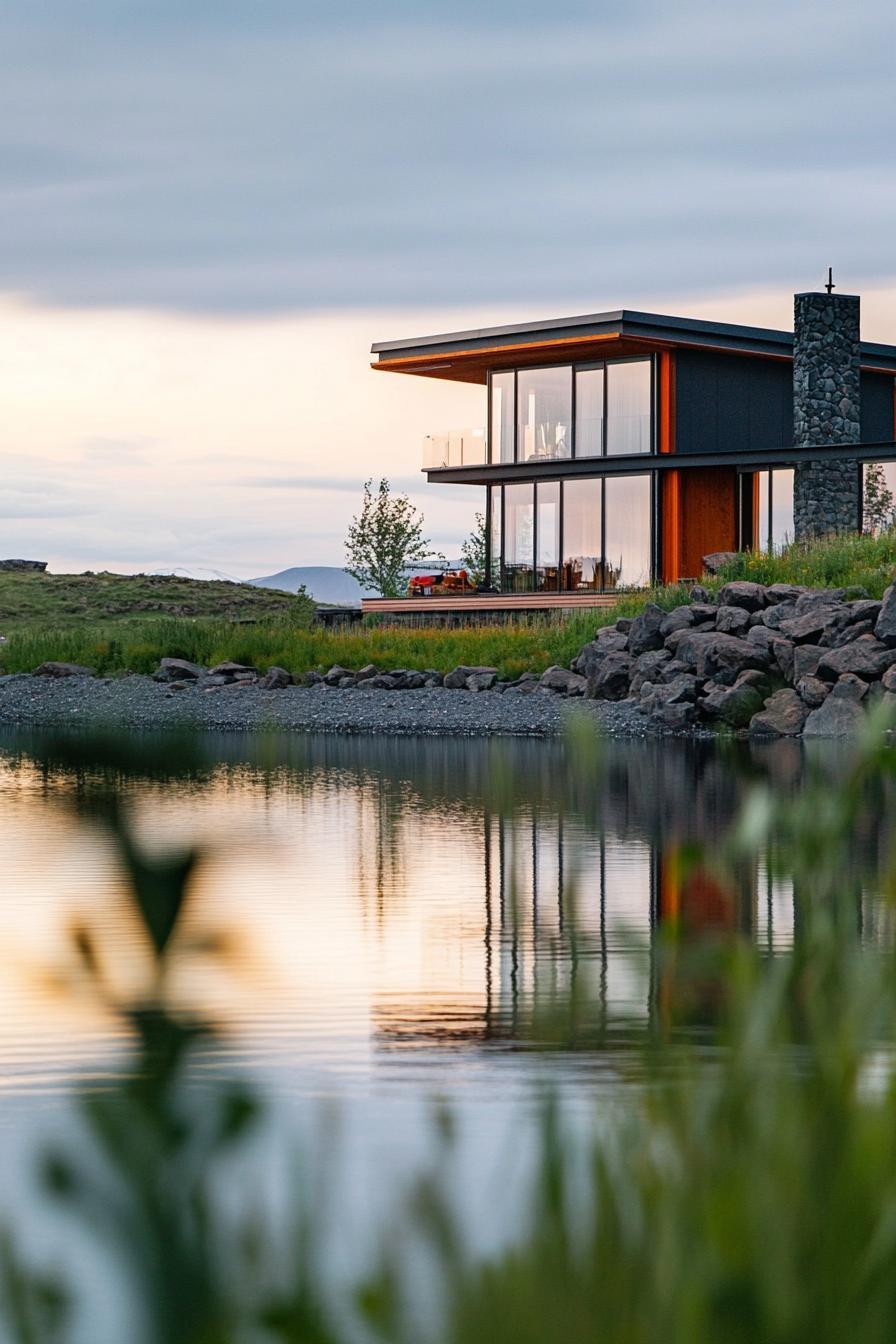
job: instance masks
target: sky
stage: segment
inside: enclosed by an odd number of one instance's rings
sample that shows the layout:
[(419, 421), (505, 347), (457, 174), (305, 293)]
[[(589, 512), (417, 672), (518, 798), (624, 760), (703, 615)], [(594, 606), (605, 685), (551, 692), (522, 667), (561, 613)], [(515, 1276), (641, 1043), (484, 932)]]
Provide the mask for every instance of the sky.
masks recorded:
[(179, 568), (250, 578), (296, 564), (342, 564), (344, 535), (366, 476), (386, 475), (421, 508), (436, 547), (455, 555), (481, 501), (475, 488), (427, 486), (419, 471), (423, 434), (484, 422), (484, 389), (371, 372), (370, 342), (473, 325), (626, 307), (788, 326), (793, 291), (819, 287), (831, 263), (841, 290), (863, 294), (863, 335), (896, 343), (896, 189), (893, 142), (895, 9), (881, 0), (829, 3), (586, 2), (353, 0), (5, 0), (0, 9), (0, 554), (47, 559), (55, 570)]

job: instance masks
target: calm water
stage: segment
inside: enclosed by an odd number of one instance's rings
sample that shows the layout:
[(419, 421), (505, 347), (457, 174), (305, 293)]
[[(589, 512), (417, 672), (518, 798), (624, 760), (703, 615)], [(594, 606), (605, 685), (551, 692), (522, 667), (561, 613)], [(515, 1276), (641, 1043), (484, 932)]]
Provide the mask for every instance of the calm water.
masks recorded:
[[(431, 1097), (448, 1097), (461, 1122), (458, 1194), (485, 1242), (505, 1232), (540, 1084), (546, 1082), (589, 1111), (619, 1092), (620, 1053), (542, 1053), (523, 1046), (524, 1022), (534, 994), (576, 985), (635, 1034), (663, 1010), (656, 949), (661, 921), (680, 906), (672, 855), (685, 840), (718, 845), (753, 779), (771, 774), (783, 790), (800, 786), (801, 747), (785, 742), (762, 751), (675, 742), (614, 744), (575, 782), (562, 743), (324, 738), (271, 743), (229, 737), (207, 742), (208, 767), (197, 781), (127, 785), (144, 842), (160, 849), (198, 842), (205, 851), (178, 952), (175, 995), (221, 1024), (220, 1043), (197, 1060), (197, 1071), (245, 1071), (265, 1084), (276, 1126), (308, 1136), (335, 1102), (342, 1126), (337, 1205), (349, 1212), (358, 1237), (342, 1239), (337, 1253), (348, 1267), (362, 1256), (364, 1236), (431, 1148)], [(133, 991), (146, 971), (144, 952), (107, 841), (74, 819), (70, 805), (80, 785), (71, 774), (38, 768), (27, 737), (0, 741), (0, 1174), (0, 1195), (33, 1214), (26, 1159), (43, 1134), (69, 1125), (67, 1100), (74, 1084), (102, 1083), (127, 1049), (119, 1026), (71, 977), (70, 929), (79, 920), (95, 929), (110, 984)], [(772, 882), (761, 858), (720, 905), (711, 892), (694, 912), (746, 932), (772, 955), (793, 940), (792, 894), (786, 883)], [(869, 940), (881, 936), (883, 916), (872, 890), (857, 898), (857, 918)], [(205, 935), (227, 935), (224, 962), (202, 951)], [(860, 843), (867, 851), (882, 842), (872, 828)]]

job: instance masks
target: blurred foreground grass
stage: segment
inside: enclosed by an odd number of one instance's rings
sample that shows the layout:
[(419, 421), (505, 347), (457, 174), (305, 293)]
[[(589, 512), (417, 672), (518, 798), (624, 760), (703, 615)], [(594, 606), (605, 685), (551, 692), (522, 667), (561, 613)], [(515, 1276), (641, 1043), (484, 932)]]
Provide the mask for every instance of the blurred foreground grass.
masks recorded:
[[(122, 1002), (106, 982), (103, 950), (87, 925), (71, 930), (72, 983), (99, 997), (130, 1026), (131, 1064), (114, 1085), (81, 1096), (81, 1116), (92, 1145), (88, 1160), (57, 1144), (42, 1163), (45, 1188), (78, 1235), (99, 1238), (113, 1279), (126, 1282), (133, 1299), (134, 1340), (157, 1344), (341, 1344), (378, 1337), (401, 1344), (591, 1344), (718, 1344), (719, 1340), (768, 1344), (882, 1344), (896, 1336), (896, 952), (892, 936), (863, 948), (856, 916), (858, 885), (851, 840), (894, 773), (894, 757), (874, 724), (838, 783), (819, 770), (787, 798), (758, 784), (725, 844), (710, 855), (691, 847), (678, 855), (678, 881), (725, 891), (760, 853), (793, 884), (796, 914), (793, 951), (768, 958), (747, 938), (712, 920), (690, 927), (684, 915), (664, 929), (659, 972), (660, 1009), (639, 1050), (619, 1059), (632, 1081), (587, 1141), (567, 1133), (561, 1108), (545, 1103), (540, 1154), (519, 1236), (505, 1251), (483, 1258), (471, 1253), (447, 1182), (448, 1163), (437, 1160), (402, 1207), (398, 1228), (383, 1228), (380, 1259), (354, 1294), (333, 1303), (319, 1271), (317, 1214), (297, 1188), (293, 1236), (275, 1237), (257, 1212), (236, 1216), (217, 1198), (261, 1113), (262, 1100), (239, 1081), (190, 1087), (190, 1060), (213, 1029), (175, 1009), (168, 997), (167, 964), (182, 931), (197, 854), (149, 855), (138, 846), (118, 785), (127, 775), (201, 771), (187, 744), (157, 757), (145, 745), (138, 767), (114, 740), (87, 747), (60, 742), (45, 750), (44, 764), (78, 771), (77, 806), (113, 836), (134, 910), (146, 931), (146, 980), (137, 996)], [(18, 1344), (69, 1341), (80, 1285), (29, 1270), (9, 1230), (0, 1244), (0, 1280), (9, 1338)], [(601, 1050), (613, 1031), (589, 1000), (557, 995), (534, 1006), (530, 1042)], [(422, 1326), (407, 1244), (428, 1247), (437, 1303)], [(595, 740), (582, 735), (569, 743), (568, 768), (585, 795), (602, 765)], [(885, 864), (880, 896), (891, 909), (896, 882), (891, 855)]]

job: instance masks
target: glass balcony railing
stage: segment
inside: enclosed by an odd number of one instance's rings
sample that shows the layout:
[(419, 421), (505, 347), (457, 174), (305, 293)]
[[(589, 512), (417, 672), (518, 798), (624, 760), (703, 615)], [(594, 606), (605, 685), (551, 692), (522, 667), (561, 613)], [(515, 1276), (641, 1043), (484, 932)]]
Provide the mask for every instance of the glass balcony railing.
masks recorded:
[(429, 435), (423, 439), (423, 470), (435, 470), (440, 468), (485, 465), (487, 445), (485, 428), (468, 428)]

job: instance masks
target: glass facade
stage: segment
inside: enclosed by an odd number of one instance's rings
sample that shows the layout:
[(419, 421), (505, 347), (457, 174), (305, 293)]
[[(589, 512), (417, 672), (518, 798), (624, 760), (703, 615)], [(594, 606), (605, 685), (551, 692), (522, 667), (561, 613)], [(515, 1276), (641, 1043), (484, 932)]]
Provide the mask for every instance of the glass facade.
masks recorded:
[(556, 368), (544, 368), (517, 371), (517, 461), (525, 461), (571, 457), (572, 384), (571, 367), (563, 366)]
[(793, 491), (794, 477), (793, 469), (779, 469), (757, 473), (758, 481), (756, 533), (757, 550), (772, 554), (780, 552), (794, 537)]
[(609, 455), (650, 453), (654, 450), (653, 359), (639, 358), (578, 366), (566, 365), (493, 372), (490, 376), (489, 460), (493, 465)]
[(653, 502), (651, 474), (605, 478), (593, 477), (496, 485), (489, 488), (490, 530), (489, 582), (494, 589), (505, 592), (544, 592), (611, 591), (619, 587), (638, 587), (650, 584), (653, 572)]
[(492, 374), (491, 381), (490, 450), (489, 459), (492, 464), (514, 462), (515, 376), (513, 371)]

